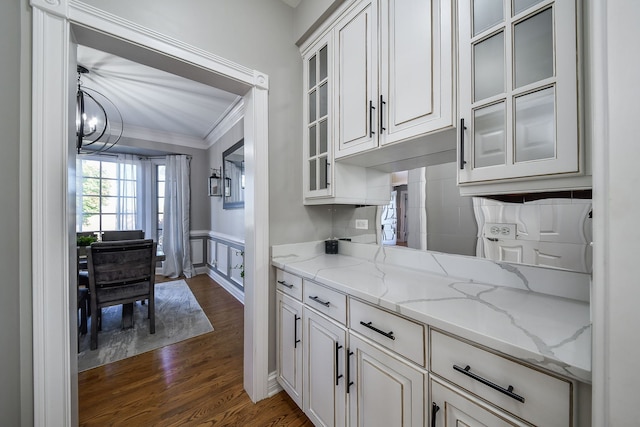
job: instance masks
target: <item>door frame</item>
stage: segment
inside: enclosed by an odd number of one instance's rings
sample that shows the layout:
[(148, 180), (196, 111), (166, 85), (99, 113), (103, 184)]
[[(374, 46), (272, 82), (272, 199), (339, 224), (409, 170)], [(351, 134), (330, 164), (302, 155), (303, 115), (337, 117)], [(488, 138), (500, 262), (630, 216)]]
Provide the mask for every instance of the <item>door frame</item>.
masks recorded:
[(75, 122), (74, 91), (76, 42), (98, 48), (108, 45), (112, 52), (122, 56), (133, 55), (142, 62), (244, 96), (244, 120), (246, 176), (245, 199), (245, 248), (244, 388), (254, 402), (268, 397), (268, 282), (269, 278), (268, 155), (268, 76), (113, 15), (77, 0), (31, 0), (33, 25), (32, 32), (32, 253), (33, 291), (33, 365), (34, 425), (77, 425), (77, 383), (75, 285), (70, 279), (74, 260), (72, 241), (75, 230), (69, 217), (75, 203), (72, 185), (75, 171), (72, 130)]

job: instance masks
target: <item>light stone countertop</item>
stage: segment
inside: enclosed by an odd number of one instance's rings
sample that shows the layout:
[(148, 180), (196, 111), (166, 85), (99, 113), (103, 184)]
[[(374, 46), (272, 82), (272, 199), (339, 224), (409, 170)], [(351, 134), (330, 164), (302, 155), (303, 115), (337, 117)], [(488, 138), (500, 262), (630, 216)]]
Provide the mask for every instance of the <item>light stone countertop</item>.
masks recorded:
[[(465, 257), (454, 258), (450, 255), (407, 250), (394, 251), (371, 245), (361, 245), (377, 248), (376, 253), (361, 253), (357, 245), (340, 243), (340, 255), (327, 255), (320, 251), (320, 245), (282, 245), (272, 247), (272, 265), (283, 270), (314, 281), (381, 307), (480, 344), (531, 364), (582, 382), (591, 383), (591, 326), (588, 296), (588, 282), (584, 285), (585, 275), (569, 276), (563, 272), (544, 269), (510, 267), (505, 270), (527, 286), (513, 285), (505, 282), (498, 285), (487, 280), (479, 281), (473, 275), (476, 270), (485, 280), (497, 263), (484, 260), (485, 266), (480, 265), (476, 259)], [(587, 287), (585, 301), (583, 289), (578, 292), (562, 290), (556, 295), (535, 291), (536, 276), (540, 271), (544, 287), (554, 277), (563, 282), (574, 282)], [(411, 267), (395, 261), (413, 256)], [(494, 273), (503, 272), (506, 267), (501, 265)]]

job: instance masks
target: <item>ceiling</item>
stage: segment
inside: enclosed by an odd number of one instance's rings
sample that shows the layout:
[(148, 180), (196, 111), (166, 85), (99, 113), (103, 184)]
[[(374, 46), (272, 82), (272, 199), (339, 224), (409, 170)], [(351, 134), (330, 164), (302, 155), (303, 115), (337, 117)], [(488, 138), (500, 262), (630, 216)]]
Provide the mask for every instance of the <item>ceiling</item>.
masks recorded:
[[(90, 72), (81, 76), (81, 83), (83, 88), (95, 90), (105, 96), (115, 105), (122, 115), (123, 138), (135, 138), (206, 149), (215, 141), (207, 141), (207, 137), (225, 116), (240, 100), (240, 96), (160, 70), (136, 63), (126, 59), (78, 44), (77, 55), (77, 63), (87, 68)], [(110, 114), (110, 120), (114, 120), (114, 114)], [(115, 147), (110, 151), (119, 151)]]

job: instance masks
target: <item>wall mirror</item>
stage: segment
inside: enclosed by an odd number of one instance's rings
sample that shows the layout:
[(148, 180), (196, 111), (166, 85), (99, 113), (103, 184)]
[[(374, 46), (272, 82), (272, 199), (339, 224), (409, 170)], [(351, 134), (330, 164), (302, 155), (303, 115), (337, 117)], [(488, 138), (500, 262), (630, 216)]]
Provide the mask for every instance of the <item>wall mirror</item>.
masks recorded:
[(223, 180), (222, 184), (223, 192), (223, 209), (236, 209), (244, 207), (245, 170), (244, 153), (244, 138), (223, 152)]
[[(502, 196), (495, 198), (460, 196), (456, 180), (456, 163), (445, 163), (400, 172), (404, 176), (393, 183), (389, 206), (369, 206), (343, 211), (339, 208), (334, 211), (334, 235), (365, 243), (404, 246), (415, 249), (487, 258), (496, 261), (541, 266), (588, 273), (592, 272), (592, 204), (590, 191)], [(366, 230), (358, 230), (353, 228), (356, 219), (367, 219), (377, 225)], [(374, 235), (368, 234), (374, 230), (382, 230)]]

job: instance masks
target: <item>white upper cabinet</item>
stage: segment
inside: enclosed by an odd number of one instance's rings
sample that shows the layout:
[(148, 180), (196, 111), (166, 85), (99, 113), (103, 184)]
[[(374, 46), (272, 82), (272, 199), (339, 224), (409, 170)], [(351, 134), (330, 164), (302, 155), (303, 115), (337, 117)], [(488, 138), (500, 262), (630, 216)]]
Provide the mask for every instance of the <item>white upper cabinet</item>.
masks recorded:
[(334, 66), (334, 33), (330, 30), (303, 52), (303, 115), (304, 119), (303, 132), (303, 188), (304, 204), (353, 204), (382, 205), (388, 203), (390, 188), (390, 174), (356, 165), (334, 163), (334, 128), (333, 123), (335, 115), (334, 86), (335, 77), (338, 71)]
[(303, 113), (305, 118), (303, 155), (304, 157), (303, 170), (305, 186), (305, 197), (315, 197), (330, 196), (332, 192), (331, 184), (332, 180), (332, 155), (331, 96), (332, 84), (330, 71), (332, 58), (331, 33), (317, 41), (314, 45), (303, 57), (304, 65), (304, 73), (303, 80), (305, 101)]
[(526, 178), (575, 175), (584, 173), (579, 125), (577, 22), (575, 0), (460, 0), (458, 4), (459, 64), (459, 106), (460, 110), (458, 174), (460, 185)]
[(360, 1), (339, 20), (334, 30), (336, 44), (335, 59), (337, 72), (335, 90), (336, 119), (334, 123), (336, 131), (336, 158), (344, 157), (453, 126), (453, 114), (451, 20), (451, 6), (449, 1), (423, 0), (382, 0), (378, 1)]

